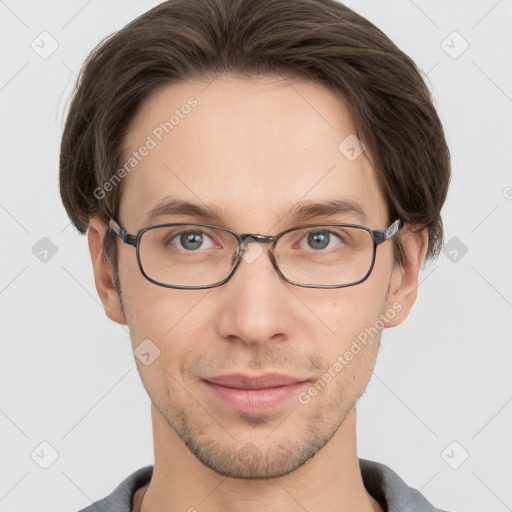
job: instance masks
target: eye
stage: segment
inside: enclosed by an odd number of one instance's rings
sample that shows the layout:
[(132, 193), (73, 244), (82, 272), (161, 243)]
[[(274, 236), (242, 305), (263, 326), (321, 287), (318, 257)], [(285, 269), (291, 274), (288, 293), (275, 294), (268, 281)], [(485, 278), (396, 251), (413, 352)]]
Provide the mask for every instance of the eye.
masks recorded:
[(328, 248), (332, 248), (336, 245), (336, 241), (343, 241), (341, 237), (337, 234), (330, 230), (315, 230), (307, 233), (304, 237), (301, 242), (306, 240), (307, 245), (305, 248), (303, 244), (299, 244), (301, 248), (311, 249), (316, 250), (322, 250)]
[(203, 231), (194, 230), (194, 231), (189, 230), (173, 234), (172, 236), (167, 238), (166, 245), (172, 245), (178, 247), (178, 249), (184, 249), (188, 251), (194, 251), (198, 249), (207, 249), (214, 246), (209, 236)]

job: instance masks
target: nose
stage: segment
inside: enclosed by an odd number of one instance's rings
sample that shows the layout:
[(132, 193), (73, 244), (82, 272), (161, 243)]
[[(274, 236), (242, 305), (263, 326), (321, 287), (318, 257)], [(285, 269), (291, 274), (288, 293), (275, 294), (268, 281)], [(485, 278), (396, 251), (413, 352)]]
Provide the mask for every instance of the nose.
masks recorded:
[(290, 289), (291, 285), (283, 280), (274, 267), (270, 258), (270, 250), (268, 244), (256, 242), (253, 238), (245, 245), (241, 260), (235, 273), (227, 283), (217, 289), (217, 295), (216, 300), (220, 301), (218, 327), (220, 335), (233, 342), (254, 345), (263, 344), (272, 339), (286, 339), (290, 337), (294, 323), (293, 315), (297, 305), (297, 299)]

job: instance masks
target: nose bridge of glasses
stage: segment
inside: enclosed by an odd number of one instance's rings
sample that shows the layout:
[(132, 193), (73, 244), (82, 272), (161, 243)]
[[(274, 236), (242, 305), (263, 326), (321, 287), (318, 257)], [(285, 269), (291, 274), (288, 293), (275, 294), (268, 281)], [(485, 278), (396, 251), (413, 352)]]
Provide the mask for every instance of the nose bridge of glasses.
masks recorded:
[(245, 253), (247, 246), (251, 243), (264, 244), (262, 243), (268, 244), (273, 243), (276, 237), (253, 234), (243, 234), (239, 236), (241, 240), (240, 247), (240, 253)]
[(254, 234), (241, 234), (240, 237), (242, 241), (241, 244), (242, 248), (245, 248), (246, 245), (250, 243), (270, 243), (274, 242), (275, 238), (275, 237), (270, 236), (266, 236)]
[[(241, 241), (239, 245), (239, 252), (238, 250), (239, 257), (242, 257), (246, 262), (250, 263), (256, 259), (262, 252), (262, 248), (255, 248), (250, 256), (246, 251), (250, 243), (255, 243), (256, 245), (265, 244), (271, 244), (275, 241), (276, 237), (271, 236), (267, 236), (255, 234), (243, 234), (238, 236)], [(275, 265), (272, 246), (269, 255), (272, 263), (275, 267)]]

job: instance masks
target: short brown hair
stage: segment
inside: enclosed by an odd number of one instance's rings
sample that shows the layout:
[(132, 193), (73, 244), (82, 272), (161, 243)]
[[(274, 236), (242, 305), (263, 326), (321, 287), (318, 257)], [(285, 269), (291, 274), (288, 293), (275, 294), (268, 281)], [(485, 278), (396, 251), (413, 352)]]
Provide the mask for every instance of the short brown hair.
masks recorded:
[[(430, 92), (414, 62), (371, 22), (335, 0), (168, 0), (140, 16), (116, 33), (105, 38), (89, 55), (79, 75), (62, 137), (60, 161), (60, 190), (63, 204), (75, 227), (82, 233), (86, 231), (90, 217), (96, 215), (106, 220), (117, 215), (122, 191), (122, 182), (99, 199), (96, 190), (111, 179), (122, 165), (126, 133), (140, 106), (150, 93), (166, 85), (193, 79), (210, 79), (219, 74), (231, 73), (243, 76), (273, 75), (294, 77), (325, 85), (345, 99), (359, 137), (374, 156), (372, 165), (387, 203), (390, 223), (397, 218), (428, 230), (429, 240), (426, 259), (437, 258), (443, 243), (443, 226), (440, 212), (446, 196), (450, 179), (450, 157), (441, 122), (435, 110)], [(395, 264), (403, 264), (404, 253), (398, 237), (393, 238)], [(105, 248), (116, 266), (115, 245), (107, 236)]]

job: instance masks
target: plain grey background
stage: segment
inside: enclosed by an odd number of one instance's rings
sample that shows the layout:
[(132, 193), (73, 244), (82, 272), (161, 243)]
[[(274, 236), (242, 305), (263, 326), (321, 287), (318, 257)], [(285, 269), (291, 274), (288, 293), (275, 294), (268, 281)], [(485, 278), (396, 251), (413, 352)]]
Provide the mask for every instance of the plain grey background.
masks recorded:
[[(446, 229), (444, 254), (422, 271), (417, 302), (405, 324), (385, 332), (374, 376), (358, 407), (359, 456), (385, 463), (438, 507), (453, 511), (504, 511), (512, 509), (512, 343), (512, 158), (510, 150), (512, 139), (512, 0), (386, 0), (351, 0), (345, 3), (373, 22), (418, 63), (427, 76), (452, 154), (453, 178), (443, 214)], [(60, 512), (78, 510), (110, 493), (129, 473), (153, 462), (150, 403), (137, 373), (127, 329), (108, 321), (96, 294), (86, 240), (69, 224), (58, 194), (58, 164), (60, 139), (73, 81), (87, 55), (101, 39), (160, 2), (125, 0), (24, 1), (0, 0), (2, 65), (0, 72), (1, 143), (0, 233), (3, 247), (0, 280), (1, 391), (0, 416), (1, 454), (0, 511), (19, 512), (29, 510)]]

